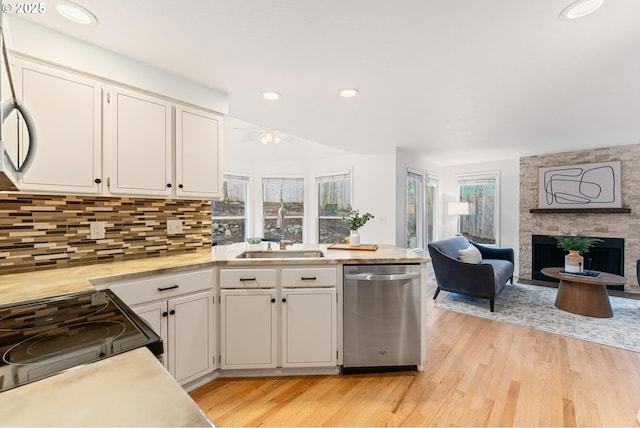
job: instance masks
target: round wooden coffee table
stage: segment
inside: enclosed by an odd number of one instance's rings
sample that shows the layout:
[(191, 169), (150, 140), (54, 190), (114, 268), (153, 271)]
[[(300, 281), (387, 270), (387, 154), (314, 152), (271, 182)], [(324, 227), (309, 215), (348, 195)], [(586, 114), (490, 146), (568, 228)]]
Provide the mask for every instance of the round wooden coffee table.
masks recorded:
[(592, 317), (605, 318), (613, 317), (613, 312), (611, 306), (606, 285), (622, 285), (626, 284), (625, 278), (614, 274), (602, 272), (596, 277), (584, 276), (577, 274), (560, 273), (564, 268), (556, 267), (550, 268), (544, 268), (541, 270), (544, 275), (561, 280), (560, 281), (555, 302), (555, 306), (562, 310), (573, 313)]

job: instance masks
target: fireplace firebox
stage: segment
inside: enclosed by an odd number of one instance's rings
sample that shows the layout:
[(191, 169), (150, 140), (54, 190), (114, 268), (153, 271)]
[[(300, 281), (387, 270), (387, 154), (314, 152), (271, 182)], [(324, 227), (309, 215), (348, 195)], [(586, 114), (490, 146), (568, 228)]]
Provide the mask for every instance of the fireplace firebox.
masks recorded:
[[(588, 253), (583, 254), (585, 270), (593, 270), (612, 273), (617, 275), (624, 276), (624, 238), (600, 238), (603, 242), (598, 242), (592, 247)], [(540, 280), (558, 282), (558, 280), (546, 276), (540, 271), (546, 267), (559, 267), (564, 266), (565, 251), (557, 247), (557, 242), (555, 238), (545, 235), (532, 235), (532, 280)], [(608, 289), (624, 291), (624, 286), (609, 286)]]

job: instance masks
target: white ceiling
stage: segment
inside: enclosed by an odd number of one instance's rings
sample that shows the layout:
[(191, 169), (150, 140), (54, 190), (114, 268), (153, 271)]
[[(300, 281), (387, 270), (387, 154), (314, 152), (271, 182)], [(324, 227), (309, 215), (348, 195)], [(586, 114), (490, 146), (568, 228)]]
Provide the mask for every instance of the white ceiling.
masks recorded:
[[(375, 152), (398, 146), (420, 153), (439, 164), (468, 163), (569, 150), (640, 143), (640, 0), (609, 0), (594, 14), (576, 21), (560, 21), (557, 16), (572, 0), (97, 0), (74, 0), (98, 16), (98, 26), (84, 27), (67, 22), (52, 10), (56, 0), (49, 0), (47, 13), (28, 18), (70, 35), (228, 93), (230, 115), (247, 122), (273, 128), (301, 138), (353, 152)], [(283, 93), (281, 101), (265, 102), (259, 94), (269, 88)], [(362, 93), (356, 98), (342, 99), (337, 92), (344, 87), (358, 87)]]

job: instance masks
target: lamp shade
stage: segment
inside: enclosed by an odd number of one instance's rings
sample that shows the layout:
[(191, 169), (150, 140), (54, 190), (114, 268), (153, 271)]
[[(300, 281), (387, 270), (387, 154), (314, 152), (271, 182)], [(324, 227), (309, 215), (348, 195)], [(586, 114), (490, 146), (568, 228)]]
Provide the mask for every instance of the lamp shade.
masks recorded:
[(469, 215), (470, 210), (469, 207), (469, 203), (467, 202), (451, 202), (449, 203), (448, 204), (448, 214), (451, 215)]

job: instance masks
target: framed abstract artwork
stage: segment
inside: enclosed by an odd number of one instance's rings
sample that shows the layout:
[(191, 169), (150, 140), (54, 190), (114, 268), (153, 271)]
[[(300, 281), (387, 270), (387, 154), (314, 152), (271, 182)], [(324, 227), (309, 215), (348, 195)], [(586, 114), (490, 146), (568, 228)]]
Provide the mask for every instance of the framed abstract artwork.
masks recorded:
[(539, 192), (538, 208), (543, 209), (551, 208), (556, 209), (603, 208), (622, 208), (621, 187), (621, 165), (620, 161), (560, 166), (539, 168)]

